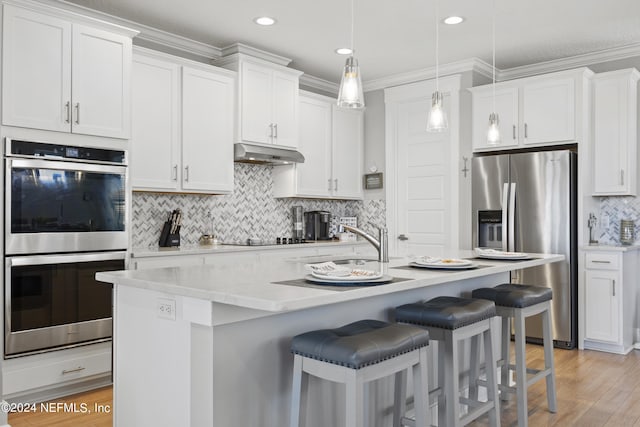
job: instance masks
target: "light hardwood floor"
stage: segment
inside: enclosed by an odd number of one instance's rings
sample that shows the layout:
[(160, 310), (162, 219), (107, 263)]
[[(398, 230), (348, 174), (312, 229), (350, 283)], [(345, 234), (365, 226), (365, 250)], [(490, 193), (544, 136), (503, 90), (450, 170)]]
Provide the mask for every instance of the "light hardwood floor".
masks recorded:
[[(556, 349), (554, 353), (556, 366), (558, 410), (556, 414), (552, 414), (547, 411), (547, 405), (544, 379), (529, 389), (529, 427), (545, 426), (615, 427), (622, 426), (640, 426), (640, 351), (633, 351), (625, 356), (592, 351), (562, 350)], [(8, 419), (12, 427), (80, 427), (107, 427), (112, 425), (112, 415), (104, 413), (76, 414), (67, 412), (55, 413), (43, 413), (39, 411), (35, 413), (11, 413)], [(96, 404), (112, 408), (112, 387), (100, 389), (58, 400), (54, 402), (76, 403), (78, 407), (83, 402), (92, 410)], [(513, 399), (501, 407), (501, 418), (502, 426), (514, 425), (516, 420), (516, 406)], [(528, 366), (543, 367), (543, 352), (541, 346), (528, 345), (527, 352)], [(486, 416), (472, 424), (475, 427), (488, 426), (488, 421)]]

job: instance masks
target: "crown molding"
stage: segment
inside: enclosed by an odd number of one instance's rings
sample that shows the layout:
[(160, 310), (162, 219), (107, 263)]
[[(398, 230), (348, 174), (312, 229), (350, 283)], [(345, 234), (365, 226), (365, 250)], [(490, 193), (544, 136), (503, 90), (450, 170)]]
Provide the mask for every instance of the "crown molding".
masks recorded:
[(247, 55), (256, 58), (287, 67), (291, 63), (292, 59), (282, 56), (247, 45), (240, 43), (235, 43), (225, 47), (221, 51), (222, 57), (233, 56), (231, 55), (238, 54)]
[(496, 71), (496, 79), (502, 81), (542, 74), (583, 67), (587, 67), (594, 64), (619, 60), (640, 56), (640, 43), (636, 43), (628, 45), (569, 57), (522, 66)]
[(69, 3), (63, 0), (38, 0), (38, 2), (71, 12), (135, 30), (138, 34), (133, 41), (139, 40), (196, 55), (208, 59), (213, 60), (221, 57), (221, 49), (211, 45), (193, 40), (164, 31), (92, 9), (87, 7)]
[(337, 97), (339, 90), (339, 84), (313, 76), (307, 74), (303, 74), (300, 78), (300, 85), (336, 95)]
[[(372, 91), (419, 81), (424, 80), (432, 79), (436, 77), (436, 67), (430, 67), (414, 71), (394, 75), (377, 79), (369, 80), (364, 82), (364, 91)], [(471, 59), (459, 61), (441, 65), (438, 70), (439, 76), (445, 76), (454, 74), (458, 74), (469, 71), (474, 71), (488, 77), (492, 77), (492, 66), (477, 58), (471, 58)]]

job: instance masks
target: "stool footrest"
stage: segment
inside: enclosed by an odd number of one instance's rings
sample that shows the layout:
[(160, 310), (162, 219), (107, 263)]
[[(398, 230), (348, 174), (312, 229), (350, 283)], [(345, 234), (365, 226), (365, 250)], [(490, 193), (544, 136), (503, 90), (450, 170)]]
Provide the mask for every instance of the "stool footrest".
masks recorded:
[(465, 415), (460, 418), (460, 425), (466, 425), (493, 409), (496, 403), (492, 401), (486, 402), (480, 402), (480, 405), (476, 406)]

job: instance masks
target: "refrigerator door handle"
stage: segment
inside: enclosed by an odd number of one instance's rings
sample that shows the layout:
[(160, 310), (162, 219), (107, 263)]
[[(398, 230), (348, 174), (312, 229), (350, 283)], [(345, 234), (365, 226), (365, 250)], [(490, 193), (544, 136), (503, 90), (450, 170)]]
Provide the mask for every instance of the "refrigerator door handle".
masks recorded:
[(511, 183), (510, 186), (509, 196), (508, 219), (508, 251), (515, 251), (515, 221), (516, 187), (516, 183)]
[(508, 222), (509, 188), (509, 183), (503, 183), (502, 206), (502, 225), (501, 230), (502, 238), (501, 236), (502, 248), (503, 252), (508, 250), (507, 243), (508, 234), (507, 232), (508, 226), (509, 220)]

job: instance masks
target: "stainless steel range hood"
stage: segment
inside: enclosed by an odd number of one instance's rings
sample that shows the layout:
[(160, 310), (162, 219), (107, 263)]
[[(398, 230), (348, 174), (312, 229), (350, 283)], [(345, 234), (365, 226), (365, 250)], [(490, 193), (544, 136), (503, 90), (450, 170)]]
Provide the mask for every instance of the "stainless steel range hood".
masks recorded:
[(300, 152), (293, 150), (269, 146), (255, 145), (244, 143), (236, 143), (234, 146), (234, 160), (238, 162), (259, 164), (272, 165), (284, 165), (296, 163), (304, 163), (304, 157)]

